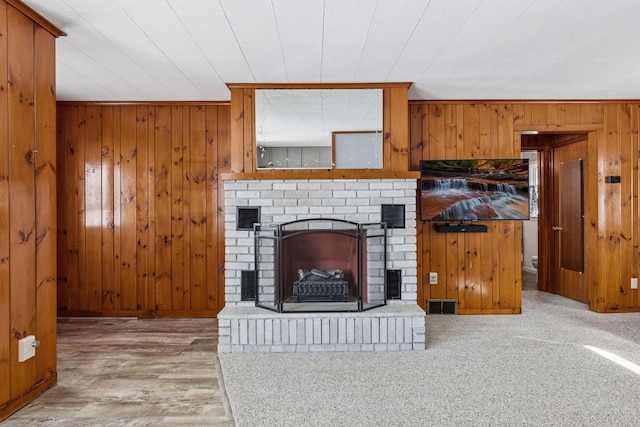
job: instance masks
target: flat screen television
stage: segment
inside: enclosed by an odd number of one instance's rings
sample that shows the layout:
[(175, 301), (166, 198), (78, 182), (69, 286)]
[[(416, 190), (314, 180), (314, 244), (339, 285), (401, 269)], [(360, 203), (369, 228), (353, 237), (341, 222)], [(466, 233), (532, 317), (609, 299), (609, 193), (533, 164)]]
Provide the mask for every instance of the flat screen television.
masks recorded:
[(420, 203), (422, 220), (436, 220), (453, 222), (464, 221), (505, 220), (529, 220), (529, 159), (513, 158), (500, 159), (438, 160), (421, 160), (420, 165)]

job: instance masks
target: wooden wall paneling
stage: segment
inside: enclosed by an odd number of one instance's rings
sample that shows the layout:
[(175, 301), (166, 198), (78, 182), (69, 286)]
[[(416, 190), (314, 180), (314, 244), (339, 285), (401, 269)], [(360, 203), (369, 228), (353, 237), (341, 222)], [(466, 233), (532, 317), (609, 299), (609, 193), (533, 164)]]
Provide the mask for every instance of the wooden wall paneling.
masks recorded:
[(190, 206), (192, 193), (190, 188), (191, 162), (193, 147), (191, 141), (191, 113), (192, 107), (186, 106), (182, 109), (183, 115), (182, 121), (183, 123), (183, 142), (184, 146), (183, 155), (183, 211), (182, 215), (183, 219), (183, 230), (184, 234), (183, 245), (183, 281), (184, 285), (182, 299), (183, 297), (183, 306), (184, 310), (191, 310), (192, 306), (191, 263), (191, 229)]
[[(594, 103), (592, 104), (588, 104), (588, 107), (591, 107), (591, 124), (603, 124), (605, 119), (605, 104), (601, 103)], [(613, 105), (612, 103), (608, 105)]]
[(152, 278), (152, 283), (151, 287), (154, 303), (151, 307), (155, 310), (172, 310), (172, 281), (173, 275), (172, 268), (173, 264), (172, 257), (174, 246), (172, 232), (172, 201), (174, 197), (172, 181), (172, 107), (165, 105), (156, 107), (155, 118), (155, 163), (154, 168), (155, 184), (153, 201), (155, 221), (154, 233), (155, 251), (150, 251), (155, 258), (155, 273)]
[[(585, 222), (591, 230), (587, 235), (588, 242), (585, 246), (589, 249), (587, 253), (587, 263), (589, 274), (589, 306), (591, 310), (604, 313), (606, 305), (606, 299), (607, 273), (604, 262), (606, 241), (606, 224), (607, 220), (605, 203), (603, 203), (605, 187), (605, 177), (606, 159), (604, 155), (606, 142), (605, 137), (605, 129), (588, 133), (588, 161), (590, 171), (597, 171), (597, 175), (586, 181), (588, 187), (596, 190), (590, 193), (598, 197), (585, 199), (589, 207), (587, 211), (589, 220)], [(592, 182), (597, 178), (597, 184)]]
[(520, 134), (514, 134), (514, 114), (515, 107), (509, 104), (498, 104), (496, 114), (497, 118), (496, 127), (497, 125), (496, 134), (497, 144), (496, 151), (492, 151), (492, 156), (499, 157), (503, 156), (512, 157), (518, 157), (520, 154)]
[[(422, 132), (423, 110), (423, 105), (419, 104), (409, 104), (409, 113), (410, 117), (409, 122), (409, 141), (411, 141), (409, 156), (409, 170), (417, 171), (419, 170), (420, 162), (424, 157), (423, 150), (425, 143)], [(427, 107), (428, 106), (424, 106), (426, 111)]]
[(207, 209), (206, 178), (207, 174), (206, 167), (206, 118), (204, 108), (200, 106), (192, 106), (190, 121), (191, 137), (190, 141), (191, 153), (189, 174), (190, 178), (189, 187), (190, 197), (189, 214), (189, 226), (191, 242), (191, 257), (190, 261), (191, 277), (191, 308), (197, 310), (206, 309), (206, 275), (207, 271), (206, 254)]
[(155, 139), (157, 126), (156, 117), (156, 112), (157, 106), (149, 106), (147, 114), (147, 157), (148, 161), (147, 170), (147, 219), (148, 227), (147, 234), (148, 249), (147, 285), (147, 301), (146, 310), (155, 311), (156, 303), (155, 281), (156, 273), (156, 220), (157, 220), (155, 212), (156, 206), (156, 191), (155, 186), (157, 181), (156, 176), (156, 153), (156, 141)]
[[(57, 249), (56, 228), (56, 171), (57, 167), (55, 97), (55, 36), (55, 27), (31, 13), (31, 9), (19, 3), (0, 1), (0, 328), (3, 332), (0, 342), (0, 422), (56, 383), (56, 253)], [(35, 356), (23, 362), (18, 362), (18, 340), (32, 334), (41, 342)]]
[(391, 89), (386, 87), (383, 91), (383, 170), (391, 170), (392, 149), (392, 136), (390, 131), (391, 127)]
[(77, 308), (78, 304), (78, 218), (78, 194), (77, 165), (77, 157), (78, 107), (70, 107), (63, 108), (64, 116), (63, 118), (58, 111), (58, 122), (63, 123), (63, 139), (61, 159), (61, 166), (65, 167), (57, 172), (61, 182), (59, 186), (63, 191), (64, 197), (58, 200), (58, 206), (64, 204), (64, 214), (58, 217), (61, 233), (64, 237), (64, 251), (58, 253), (58, 271), (64, 274), (59, 282), (58, 291), (58, 310), (68, 310)]
[[(619, 158), (621, 175), (620, 190), (620, 219), (621, 223), (620, 236), (620, 308), (625, 309), (633, 307), (634, 294), (630, 287), (630, 281), (633, 276), (634, 266), (637, 262), (637, 250), (634, 250), (634, 237), (633, 215), (635, 210), (633, 205), (635, 188), (634, 175), (634, 165), (637, 170), (637, 148), (633, 142), (632, 131), (632, 113), (635, 109), (627, 102), (618, 106), (619, 118), (620, 152)], [(634, 218), (638, 218), (637, 211)]]
[(492, 139), (491, 130), (492, 121), (497, 119), (490, 105), (485, 104), (478, 104), (478, 136), (479, 158), (490, 158), (492, 155), (492, 150), (495, 154), (497, 150), (494, 148), (492, 143), (496, 139)]
[(122, 108), (115, 105), (112, 109), (113, 122), (112, 143), (112, 160), (113, 164), (112, 173), (113, 188), (112, 192), (113, 198), (113, 225), (112, 229), (113, 253), (113, 282), (111, 299), (106, 307), (116, 311), (121, 310), (122, 306), (122, 218), (123, 195), (122, 188), (122, 164), (125, 160), (123, 156), (121, 132), (122, 132), (121, 117)]
[[(620, 306), (620, 290), (621, 286), (620, 279), (620, 266), (621, 252), (620, 248), (621, 232), (621, 214), (620, 210), (621, 200), (621, 191), (620, 184), (605, 184), (603, 189), (605, 210), (604, 215), (606, 219), (605, 231), (606, 232), (604, 266), (607, 278), (605, 299), (607, 310), (618, 310)], [(604, 176), (621, 176), (620, 158), (619, 105), (615, 104), (606, 104), (605, 109), (605, 115), (604, 130), (607, 140), (603, 154), (605, 161)]]
[(478, 310), (482, 308), (481, 294), (482, 292), (482, 281), (481, 276), (482, 266), (481, 255), (484, 256), (481, 252), (481, 241), (486, 236), (485, 233), (467, 233), (465, 237), (465, 279), (464, 283), (465, 293), (465, 307)]
[(513, 111), (513, 125), (516, 126), (524, 126), (528, 123), (525, 122), (525, 104), (523, 103), (516, 103), (512, 105)]
[(43, 381), (56, 375), (56, 317), (57, 301), (56, 297), (57, 279), (56, 258), (57, 242), (56, 237), (57, 223), (56, 200), (57, 191), (56, 182), (56, 134), (52, 130), (56, 127), (55, 79), (55, 39), (48, 31), (36, 26), (35, 33), (35, 70), (36, 76), (35, 109), (36, 171), (35, 169), (36, 203), (36, 319), (35, 337), (41, 342), (36, 352), (36, 362), (37, 366), (36, 377), (37, 381)]
[[(16, 307), (10, 311), (11, 354), (18, 354), (18, 340), (35, 332), (36, 306), (36, 278), (34, 264), (36, 253), (35, 195), (34, 166), (35, 147), (34, 120), (34, 33), (31, 21), (10, 6), (7, 11), (8, 19), (8, 56), (11, 60), (8, 68), (9, 94), (9, 141), (10, 147), (9, 160), (10, 170), (9, 193), (10, 197), (9, 214), (11, 225), (9, 234), (11, 267), (10, 272), (10, 307)], [(36, 357), (19, 364), (17, 357), (13, 356), (11, 360), (11, 399), (16, 399), (36, 383)]]
[(549, 123), (548, 116), (549, 108), (549, 104), (536, 103), (532, 105), (531, 114), (532, 114), (531, 119), (531, 123), (534, 125), (538, 125), (547, 126)]
[(545, 124), (548, 126), (557, 125), (561, 124), (559, 115), (560, 113), (559, 108), (559, 104), (555, 103), (551, 103), (546, 105), (547, 111)]
[(409, 166), (409, 158), (408, 109), (407, 96), (408, 88), (404, 87), (395, 87), (390, 89), (391, 119), (390, 123), (391, 141), (391, 170), (404, 172), (408, 170)]
[(472, 159), (476, 159), (482, 157), (480, 146), (480, 135), (479, 124), (480, 126), (479, 108), (479, 104), (465, 104), (463, 108), (464, 138), (463, 150), (464, 154), (463, 158)]
[(519, 124), (527, 126), (533, 126), (534, 122), (533, 115), (533, 104), (527, 103), (525, 103), (521, 105), (522, 120), (519, 121)]
[(114, 145), (114, 106), (102, 106), (101, 111), (101, 179), (101, 229), (102, 233), (101, 240), (101, 249), (102, 287), (101, 291), (102, 297), (100, 310), (114, 310), (114, 240)]
[(137, 202), (137, 165), (138, 149), (136, 145), (136, 106), (121, 106), (121, 123), (120, 188), (121, 192), (120, 199), (121, 231), (120, 235), (121, 251), (120, 273), (121, 277), (121, 294), (120, 309), (126, 311), (135, 311), (137, 307), (137, 265), (136, 254), (137, 246), (136, 242), (137, 216), (136, 206)]
[(243, 170), (246, 172), (255, 172), (257, 167), (255, 153), (256, 148), (254, 122), (255, 114), (254, 102), (253, 101), (255, 93), (255, 89), (246, 89), (243, 96), (244, 106), (244, 146), (243, 155), (244, 163)]
[[(181, 310), (185, 308), (184, 299), (184, 268), (185, 264), (183, 250), (184, 246), (184, 196), (183, 192), (184, 178), (184, 154), (186, 150), (185, 140), (183, 138), (183, 133), (188, 126), (184, 126), (183, 113), (189, 107), (177, 106), (171, 106), (171, 113), (171, 228), (171, 293), (163, 297), (170, 298), (170, 309)], [(167, 309), (167, 302), (163, 301), (163, 308)], [(163, 212), (159, 208), (156, 212)]]
[[(8, 89), (6, 84), (0, 84), (0, 236), (4, 236), (0, 240), (0, 331), (10, 331), (10, 243), (6, 236), (10, 236), (10, 214), (9, 159), (11, 151), (9, 140), (9, 128), (7, 119), (9, 112)], [(9, 333), (2, 333), (0, 337), (0, 407), (10, 400), (10, 382), (11, 374), (10, 367), (11, 341)], [(3, 2), (0, 5), (0, 65), (0, 82), (8, 82), (7, 57), (7, 37), (3, 36), (7, 33), (7, 4)]]
[(149, 309), (149, 220), (148, 180), (149, 160), (148, 156), (149, 132), (148, 116), (150, 107), (143, 105), (136, 106), (136, 147), (137, 151), (136, 162), (136, 276), (136, 310), (145, 310)]
[(205, 148), (206, 170), (205, 178), (206, 210), (205, 236), (206, 244), (205, 252), (206, 268), (206, 274), (204, 286), (206, 295), (206, 309), (211, 310), (218, 310), (218, 291), (217, 287), (218, 279), (218, 265), (217, 260), (219, 256), (217, 241), (218, 221), (217, 211), (218, 207), (218, 197), (217, 191), (218, 183), (217, 160), (218, 130), (218, 106), (207, 106), (205, 109), (205, 138), (206, 144)]
[(520, 276), (521, 261), (521, 257), (520, 253), (521, 247), (520, 243), (521, 229), (519, 221), (503, 221), (500, 226), (502, 241), (500, 245), (500, 267), (501, 271), (500, 280), (500, 308), (503, 310), (515, 310), (517, 313), (522, 303), (517, 298), (516, 288), (519, 284), (516, 278)]
[(579, 125), (583, 124), (582, 109), (582, 104), (578, 103), (568, 103), (564, 104), (565, 110), (565, 125)]
[(78, 129), (77, 136), (77, 161), (76, 165), (77, 195), (77, 205), (75, 209), (77, 217), (78, 261), (77, 290), (78, 288), (77, 309), (84, 310), (88, 310), (88, 292), (86, 268), (87, 264), (86, 235), (86, 148), (87, 144), (86, 139), (86, 110), (85, 106), (78, 108), (77, 125)]
[[(218, 187), (217, 192), (218, 202), (216, 215), (218, 224), (217, 233), (218, 257), (216, 260), (209, 260), (209, 262), (217, 262), (218, 294), (218, 310), (222, 310), (225, 304), (225, 281), (224, 274), (225, 252), (224, 187), (223, 182), (218, 179)], [(230, 161), (231, 151), (230, 124), (230, 108), (218, 107), (218, 123), (217, 160), (217, 166), (218, 178), (221, 173), (226, 173), (231, 171)]]
[(86, 270), (87, 304), (85, 309), (94, 312), (99, 312), (102, 308), (102, 238), (102, 168), (101, 149), (102, 119), (100, 106), (87, 106), (85, 114), (86, 120), (86, 131), (85, 174), (85, 220)]
[(231, 108), (230, 114), (231, 116), (231, 125), (230, 130), (231, 136), (231, 140), (236, 142), (232, 147), (230, 159), (231, 171), (239, 173), (246, 172), (244, 169), (244, 146), (246, 139), (244, 121), (249, 119), (249, 114), (245, 112), (244, 94), (245, 90), (241, 88), (230, 88)]

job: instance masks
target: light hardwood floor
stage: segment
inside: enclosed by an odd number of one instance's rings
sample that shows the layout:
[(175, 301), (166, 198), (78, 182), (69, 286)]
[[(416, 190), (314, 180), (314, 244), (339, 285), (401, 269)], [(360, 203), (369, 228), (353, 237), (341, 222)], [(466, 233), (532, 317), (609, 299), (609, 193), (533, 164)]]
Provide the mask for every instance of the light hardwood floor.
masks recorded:
[(75, 319), (58, 320), (58, 384), (2, 423), (2, 427), (17, 426), (145, 426), (166, 425), (233, 426), (221, 382), (217, 357), (217, 319)]

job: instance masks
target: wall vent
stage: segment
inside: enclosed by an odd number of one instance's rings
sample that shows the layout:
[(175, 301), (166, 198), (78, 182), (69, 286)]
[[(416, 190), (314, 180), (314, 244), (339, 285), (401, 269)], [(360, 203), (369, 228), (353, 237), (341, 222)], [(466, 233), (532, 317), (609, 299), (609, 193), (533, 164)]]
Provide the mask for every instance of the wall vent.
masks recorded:
[(427, 314), (457, 314), (457, 300), (449, 299), (427, 299)]

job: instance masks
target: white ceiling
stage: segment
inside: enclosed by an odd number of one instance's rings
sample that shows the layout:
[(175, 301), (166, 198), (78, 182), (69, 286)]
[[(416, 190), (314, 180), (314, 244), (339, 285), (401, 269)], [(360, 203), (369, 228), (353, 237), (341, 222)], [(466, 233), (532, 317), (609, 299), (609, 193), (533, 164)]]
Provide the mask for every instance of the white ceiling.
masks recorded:
[(59, 100), (128, 101), (161, 100), (230, 100), (226, 83), (413, 82), (409, 99), (640, 99), (640, 1), (634, 0), (24, 0), (68, 35), (57, 40), (57, 88)]

